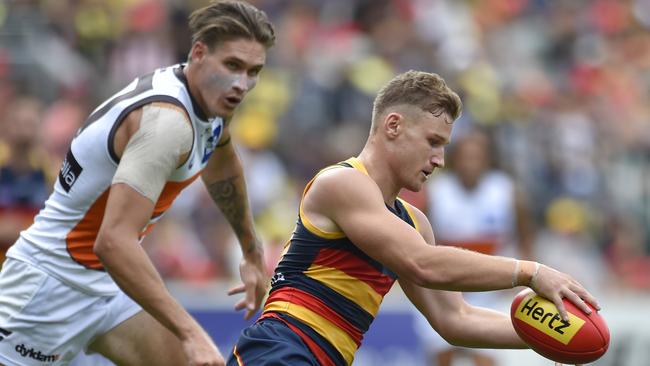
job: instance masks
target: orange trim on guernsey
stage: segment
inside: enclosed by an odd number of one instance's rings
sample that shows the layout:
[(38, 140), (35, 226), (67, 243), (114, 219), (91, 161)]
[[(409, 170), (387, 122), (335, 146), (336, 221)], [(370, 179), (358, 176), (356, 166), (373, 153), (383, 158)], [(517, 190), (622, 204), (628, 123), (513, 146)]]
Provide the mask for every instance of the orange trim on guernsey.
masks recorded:
[[(93, 203), (84, 216), (66, 236), (66, 244), (69, 255), (77, 262), (90, 269), (102, 270), (103, 266), (101, 262), (94, 252), (93, 248), (103, 219), (110, 187)], [(163, 188), (152, 214), (152, 219), (162, 215), (171, 205), (174, 200), (183, 189), (191, 183), (199, 176), (201, 171), (190, 178), (180, 182), (167, 182)], [(148, 224), (142, 232), (141, 237), (145, 235), (153, 228), (155, 222)]]
[(103, 265), (95, 254), (93, 248), (104, 214), (107, 200), (110, 189), (103, 192), (87, 211), (83, 218), (77, 224), (68, 234), (66, 238), (67, 250), (70, 256), (77, 262), (88, 268), (99, 270), (103, 269)]
[(245, 366), (239, 354), (238, 355), (236, 344), (233, 349), (233, 353), (239, 366)]
[(178, 182), (167, 182), (164, 187), (156, 203), (156, 205), (152, 215), (152, 217), (157, 217), (164, 213), (171, 205), (180, 192), (197, 178), (199, 177), (202, 171), (199, 171), (198, 173), (191, 177), (186, 180)]

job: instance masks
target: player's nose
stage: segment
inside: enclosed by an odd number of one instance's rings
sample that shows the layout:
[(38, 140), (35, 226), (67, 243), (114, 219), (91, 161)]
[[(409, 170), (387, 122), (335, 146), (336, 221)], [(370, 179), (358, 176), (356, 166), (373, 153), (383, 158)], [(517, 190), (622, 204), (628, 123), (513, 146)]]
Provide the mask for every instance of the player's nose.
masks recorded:
[(430, 161), (433, 166), (437, 168), (441, 168), (445, 166), (445, 162), (444, 155), (440, 155), (434, 154), (436, 155), (433, 155)]

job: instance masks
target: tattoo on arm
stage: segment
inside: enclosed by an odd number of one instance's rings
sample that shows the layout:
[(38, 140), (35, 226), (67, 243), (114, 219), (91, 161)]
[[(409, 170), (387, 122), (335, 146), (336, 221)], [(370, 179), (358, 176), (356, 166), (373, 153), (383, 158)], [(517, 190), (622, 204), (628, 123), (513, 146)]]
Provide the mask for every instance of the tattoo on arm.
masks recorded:
[(207, 187), (210, 195), (214, 201), (218, 206), (230, 224), (242, 245), (248, 242), (248, 247), (242, 248), (245, 253), (249, 253), (257, 248), (257, 241), (254, 237), (250, 240), (242, 240), (253, 234), (249, 231), (245, 221), (251, 220), (247, 217), (249, 214), (247, 210), (248, 206), (247, 198), (243, 191), (243, 186), (242, 177), (235, 176), (212, 183)]

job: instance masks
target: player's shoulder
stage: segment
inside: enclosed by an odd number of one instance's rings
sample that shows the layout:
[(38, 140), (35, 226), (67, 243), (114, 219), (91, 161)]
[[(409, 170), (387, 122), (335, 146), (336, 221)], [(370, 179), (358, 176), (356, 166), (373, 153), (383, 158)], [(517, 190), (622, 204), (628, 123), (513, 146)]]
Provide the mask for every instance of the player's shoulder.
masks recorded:
[(419, 231), (420, 227), (424, 225), (424, 226), (429, 225), (428, 219), (425, 213), (416, 206), (411, 204), (404, 199), (400, 199), (400, 200), (408, 212), (416, 227)]
[(316, 196), (331, 203), (344, 203), (348, 204), (357, 203), (362, 201), (379, 202), (384, 202), (381, 193), (375, 181), (363, 172), (356, 169), (342, 165), (334, 165), (320, 171), (314, 178), (309, 187), (309, 191), (312, 196)]
[(318, 185), (324, 187), (328, 187), (332, 188), (336, 187), (353, 189), (366, 188), (369, 186), (373, 186), (378, 188), (375, 182), (366, 174), (354, 168), (341, 164), (336, 164), (321, 170), (314, 178), (313, 185)]

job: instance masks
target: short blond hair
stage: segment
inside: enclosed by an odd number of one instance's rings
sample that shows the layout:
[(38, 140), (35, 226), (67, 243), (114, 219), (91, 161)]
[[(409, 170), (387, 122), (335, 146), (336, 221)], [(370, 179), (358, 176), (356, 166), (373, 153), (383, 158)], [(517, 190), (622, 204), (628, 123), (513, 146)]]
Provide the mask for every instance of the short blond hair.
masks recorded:
[(425, 111), (430, 112), (438, 116), (446, 112), (451, 118), (453, 122), (460, 116), (462, 108), (462, 103), (460, 97), (452, 90), (447, 85), (443, 78), (437, 74), (420, 71), (411, 70), (398, 75), (388, 82), (378, 93), (374, 101), (372, 117), (373, 127), (375, 124), (375, 119), (381, 115), (390, 107), (398, 105), (409, 105), (416, 106)]

